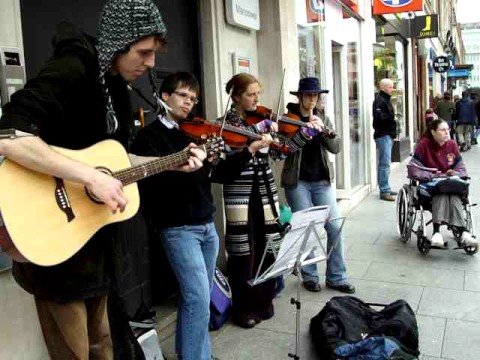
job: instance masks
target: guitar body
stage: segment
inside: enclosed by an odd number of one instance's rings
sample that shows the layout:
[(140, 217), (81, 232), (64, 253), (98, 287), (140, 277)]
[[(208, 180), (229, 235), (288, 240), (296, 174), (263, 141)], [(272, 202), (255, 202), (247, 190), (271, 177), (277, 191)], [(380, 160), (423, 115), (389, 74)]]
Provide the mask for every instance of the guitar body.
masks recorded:
[[(0, 245), (16, 260), (25, 260), (43, 266), (52, 266), (67, 260), (82, 248), (99, 229), (108, 224), (125, 220), (134, 216), (139, 209), (139, 195), (136, 183), (125, 186), (123, 190), (129, 202), (123, 213), (118, 212), (114, 214), (103, 204), (97, 202), (88, 195), (83, 185), (63, 180), (27, 169), (5, 158), (0, 168), (0, 210), (6, 228), (0, 228)], [(105, 140), (83, 150), (72, 150), (52, 147), (57, 151), (69, 157), (92, 166), (107, 169), (112, 172), (131, 167), (128, 155), (121, 144), (113, 140)]]

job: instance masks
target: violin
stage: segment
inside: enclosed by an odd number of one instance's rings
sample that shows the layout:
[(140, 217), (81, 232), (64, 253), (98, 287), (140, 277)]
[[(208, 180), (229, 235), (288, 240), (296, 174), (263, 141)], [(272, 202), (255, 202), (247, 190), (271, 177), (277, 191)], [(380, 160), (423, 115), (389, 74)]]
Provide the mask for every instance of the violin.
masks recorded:
[(307, 127), (306, 123), (300, 120), (300, 117), (294, 114), (288, 114), (280, 117), (272, 113), (272, 110), (266, 107), (262, 106), (257, 106), (257, 109), (254, 111), (250, 111), (246, 112), (246, 117), (245, 121), (249, 126), (254, 125), (259, 122), (265, 119), (270, 119), (279, 123), (279, 127), (278, 132), (289, 137), (293, 136), (299, 129), (301, 127)]
[[(307, 127), (307, 123), (301, 120), (300, 116), (297, 115), (290, 112), (284, 115), (280, 116), (273, 114), (271, 109), (263, 106), (257, 106), (256, 110), (251, 112), (247, 112), (246, 123), (249, 125), (253, 125), (267, 118), (278, 122), (279, 126), (279, 133), (291, 137), (297, 133), (299, 129), (303, 127)], [(331, 130), (325, 126), (324, 131), (327, 137), (331, 138), (335, 137), (335, 133)]]
[[(222, 129), (222, 124), (218, 122), (210, 122), (199, 117), (196, 117), (191, 120), (181, 122), (179, 125), (181, 131), (194, 138), (199, 139), (203, 138), (205, 136), (209, 136), (213, 135), (222, 136), (226, 144), (233, 148), (244, 148), (249, 140), (262, 140), (262, 136), (256, 133), (228, 124), (223, 124), (223, 132)], [(270, 144), (271, 148), (281, 151), (283, 153), (288, 154), (290, 149), (286, 146), (274, 142)]]

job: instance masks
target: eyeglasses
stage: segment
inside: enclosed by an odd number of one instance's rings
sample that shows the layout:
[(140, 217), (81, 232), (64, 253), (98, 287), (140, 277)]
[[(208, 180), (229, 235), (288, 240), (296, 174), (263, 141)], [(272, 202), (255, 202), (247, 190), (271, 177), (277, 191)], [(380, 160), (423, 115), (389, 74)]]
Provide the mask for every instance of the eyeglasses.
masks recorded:
[(174, 93), (181, 97), (183, 100), (187, 100), (188, 99), (194, 104), (198, 104), (198, 98), (194, 96), (189, 96), (187, 93), (178, 91), (174, 91)]

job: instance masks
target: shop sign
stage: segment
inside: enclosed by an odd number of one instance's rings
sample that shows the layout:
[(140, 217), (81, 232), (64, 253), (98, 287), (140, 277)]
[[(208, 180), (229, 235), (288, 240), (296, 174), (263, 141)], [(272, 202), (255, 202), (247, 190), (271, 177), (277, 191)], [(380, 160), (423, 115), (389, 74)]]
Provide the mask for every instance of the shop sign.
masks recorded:
[(379, 15), (391, 13), (397, 13), (413, 11), (422, 11), (423, 7), (423, 0), (373, 0), (373, 15)]
[[(438, 15), (434, 14), (433, 15), (419, 16), (415, 17), (412, 21), (413, 23), (411, 27), (410, 37), (419, 39), (426, 38), (438, 37)], [(404, 21), (409, 21), (408, 19)]]
[(468, 69), (452, 69), (448, 70), (448, 77), (451, 78), (468, 78), (470, 75), (470, 70)]
[(325, 21), (325, 7), (324, 0), (305, 0), (306, 2), (307, 20), (308, 23), (312, 23), (321, 22)]
[(259, 0), (225, 0), (227, 22), (232, 25), (240, 27), (251, 30), (260, 30), (259, 7)]
[(437, 56), (433, 61), (432, 65), (434, 70), (439, 73), (443, 73), (448, 71), (450, 67), (450, 61), (448, 57), (446, 56)]

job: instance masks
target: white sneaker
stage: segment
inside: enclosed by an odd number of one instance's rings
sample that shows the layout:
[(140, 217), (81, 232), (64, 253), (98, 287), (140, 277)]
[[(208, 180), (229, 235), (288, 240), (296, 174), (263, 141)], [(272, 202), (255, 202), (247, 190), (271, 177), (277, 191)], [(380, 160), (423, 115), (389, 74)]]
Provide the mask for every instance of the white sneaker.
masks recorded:
[(462, 243), (466, 245), (467, 246), (473, 246), (478, 245), (478, 241), (472, 236), (470, 232), (466, 231), (463, 231), (461, 238)]
[(434, 233), (431, 239), (431, 245), (434, 246), (442, 247), (444, 246), (444, 242), (442, 234), (439, 232), (435, 232), (437, 233)]

